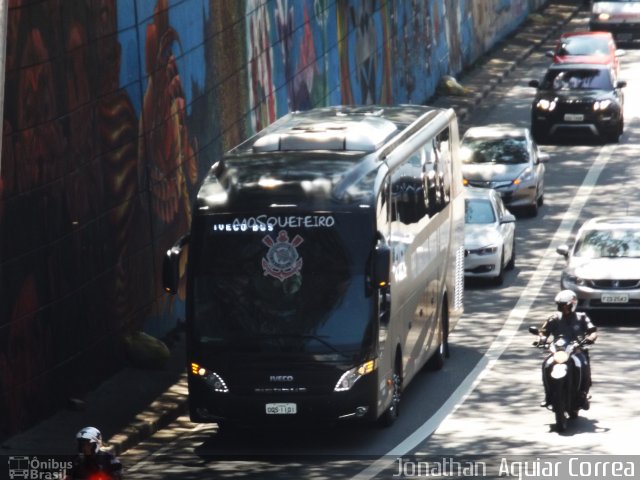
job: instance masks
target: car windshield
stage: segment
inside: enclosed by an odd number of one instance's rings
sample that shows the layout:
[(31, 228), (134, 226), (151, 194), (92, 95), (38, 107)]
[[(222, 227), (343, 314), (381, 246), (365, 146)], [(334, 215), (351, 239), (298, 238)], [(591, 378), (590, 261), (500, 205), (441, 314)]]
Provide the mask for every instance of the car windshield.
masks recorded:
[(618, 229), (614, 230), (589, 230), (583, 233), (576, 243), (573, 255), (577, 257), (592, 258), (600, 258), (604, 257), (609, 258), (622, 257), (629, 258), (640, 258), (640, 229)]
[(584, 55), (606, 55), (609, 51), (609, 44), (607, 39), (602, 37), (584, 37), (576, 36), (563, 39), (557, 53), (560, 55), (575, 55), (579, 56)]
[(494, 210), (490, 201), (483, 199), (465, 199), (465, 224), (490, 224), (494, 223), (496, 218)]
[(527, 163), (529, 159), (528, 151), (526, 141), (523, 136), (507, 136), (498, 138), (467, 138), (463, 142), (461, 155), (464, 163), (483, 164), (483, 163), (498, 164), (514, 164)]
[(591, 89), (612, 90), (613, 86), (611, 75), (607, 69), (572, 69), (568, 70), (552, 69), (547, 72), (540, 88), (546, 89), (559, 90), (587, 90)]

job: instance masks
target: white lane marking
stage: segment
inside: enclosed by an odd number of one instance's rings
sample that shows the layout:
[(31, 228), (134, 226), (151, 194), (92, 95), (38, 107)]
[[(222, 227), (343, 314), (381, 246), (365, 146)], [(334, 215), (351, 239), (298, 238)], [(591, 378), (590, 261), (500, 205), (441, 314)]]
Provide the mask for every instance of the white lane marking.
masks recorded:
[(553, 270), (558, 257), (555, 249), (558, 244), (566, 243), (602, 171), (611, 157), (614, 149), (614, 145), (608, 145), (602, 148), (597, 158), (590, 168), (583, 182), (562, 219), (561, 223), (543, 254), (539, 264), (501, 330), (487, 351), (475, 367), (435, 414), (402, 442), (368, 467), (353, 477), (353, 480), (369, 480), (388, 468), (397, 461), (397, 457), (405, 455), (415, 448), (436, 430), (445, 418), (452, 413), (461, 405), (494, 365), (506, 349), (522, 324), (545, 282)]

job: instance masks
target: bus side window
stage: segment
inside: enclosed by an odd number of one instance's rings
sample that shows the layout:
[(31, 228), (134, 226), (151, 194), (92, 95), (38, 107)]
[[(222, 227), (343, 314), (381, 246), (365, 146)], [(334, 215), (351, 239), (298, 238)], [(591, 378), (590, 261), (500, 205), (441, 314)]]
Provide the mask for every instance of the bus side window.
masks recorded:
[(444, 201), (446, 206), (450, 202), (452, 181), (452, 161), (450, 133), (448, 128), (438, 135), (437, 140), (441, 154), (443, 175)]
[(439, 165), (440, 161), (439, 154), (435, 148), (435, 144), (432, 140), (425, 148), (425, 162), (423, 168), (423, 181), (426, 192), (426, 201), (429, 216), (433, 216), (442, 210), (442, 180), (439, 169)]
[(391, 191), (392, 197), (392, 220), (396, 220), (406, 224), (416, 223), (427, 214), (424, 186), (422, 178), (423, 151), (419, 150), (412, 155), (399, 167), (393, 172), (392, 177)]
[(427, 147), (427, 156), (433, 160), (429, 163), (430, 169), (427, 173), (428, 185), (428, 198), (430, 202), (430, 212), (436, 213), (442, 210), (449, 203), (451, 194), (451, 156), (449, 142), (449, 130), (445, 128)]

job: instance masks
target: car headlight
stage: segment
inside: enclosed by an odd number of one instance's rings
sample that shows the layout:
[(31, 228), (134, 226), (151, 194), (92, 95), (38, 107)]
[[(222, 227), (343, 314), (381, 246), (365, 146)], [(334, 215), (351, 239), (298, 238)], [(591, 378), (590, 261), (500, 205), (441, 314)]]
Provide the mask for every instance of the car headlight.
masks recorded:
[(610, 18), (610, 14), (608, 13), (599, 13), (601, 14), (597, 15), (597, 20), (600, 21), (608, 21)]
[(594, 102), (593, 106), (593, 110), (596, 111), (602, 111), (607, 109), (612, 103), (612, 101), (608, 99), (604, 99), (606, 100), (601, 100)]
[(527, 182), (533, 179), (533, 170), (529, 167), (527, 167), (512, 183), (516, 186), (520, 185), (523, 182)]
[(490, 245), (492, 246), (483, 247), (478, 249), (472, 251), (478, 255), (489, 255), (497, 253), (498, 249), (498, 247), (494, 245)]
[(537, 103), (536, 106), (537, 109), (547, 111), (553, 111), (556, 107), (557, 104), (555, 100), (540, 99)]
[(562, 280), (564, 284), (569, 284), (579, 286), (584, 286), (587, 284), (585, 279), (583, 279), (575, 275), (574, 275), (563, 273), (562, 276)]

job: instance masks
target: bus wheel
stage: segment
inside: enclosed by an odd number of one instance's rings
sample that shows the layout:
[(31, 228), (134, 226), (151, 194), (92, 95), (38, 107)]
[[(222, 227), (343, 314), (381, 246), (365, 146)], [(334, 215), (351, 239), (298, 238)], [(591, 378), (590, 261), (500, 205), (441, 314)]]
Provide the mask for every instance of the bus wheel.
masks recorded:
[(402, 380), (400, 370), (401, 368), (396, 361), (396, 366), (392, 378), (392, 386), (393, 390), (391, 403), (387, 409), (380, 418), (380, 425), (384, 427), (389, 427), (397, 420), (399, 413), (399, 405), (401, 400)]
[(430, 370), (440, 370), (444, 367), (445, 359), (448, 355), (448, 309), (446, 299), (441, 308), (439, 327), (440, 333), (439, 340), (439, 344), (437, 349), (428, 361), (427, 364)]

